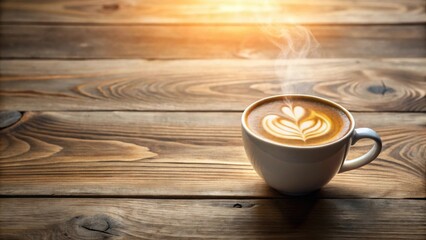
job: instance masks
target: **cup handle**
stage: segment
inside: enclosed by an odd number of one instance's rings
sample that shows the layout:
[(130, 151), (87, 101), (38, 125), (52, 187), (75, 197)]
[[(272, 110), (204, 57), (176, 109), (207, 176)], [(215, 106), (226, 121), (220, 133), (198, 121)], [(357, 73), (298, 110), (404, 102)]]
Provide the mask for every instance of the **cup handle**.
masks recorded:
[(358, 168), (363, 166), (369, 163), (375, 159), (379, 154), (381, 152), (382, 146), (382, 142), (380, 137), (374, 130), (367, 128), (358, 128), (354, 130), (354, 133), (352, 137), (352, 141), (351, 145), (353, 145), (359, 140), (363, 138), (366, 138), (374, 140), (374, 146), (365, 154), (357, 158), (350, 160), (345, 160), (339, 172), (340, 173)]

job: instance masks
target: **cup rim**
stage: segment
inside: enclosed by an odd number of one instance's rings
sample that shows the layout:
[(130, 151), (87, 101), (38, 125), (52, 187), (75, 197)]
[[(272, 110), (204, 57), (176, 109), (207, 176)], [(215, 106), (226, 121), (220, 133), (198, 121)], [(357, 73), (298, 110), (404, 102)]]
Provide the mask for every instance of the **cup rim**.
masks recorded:
[[(246, 108), (243, 112), (241, 119), (241, 123), (244, 129), (248, 134), (257, 139), (264, 142), (274, 145), (282, 147), (292, 148), (299, 149), (313, 149), (326, 147), (337, 143), (345, 139), (354, 132), (355, 125), (355, 121), (351, 113), (345, 108), (339, 104), (325, 98), (320, 97), (312, 95), (304, 94), (282, 94), (278, 95), (275, 95), (263, 98), (258, 100), (254, 102), (248, 106)], [(271, 99), (277, 98), (281, 98), (283, 97), (305, 97), (317, 99), (325, 102), (342, 110), (348, 117), (351, 123), (351, 126), (347, 133), (341, 137), (333, 141), (326, 143), (318, 145), (308, 146), (298, 146), (280, 143), (273, 141), (263, 137), (259, 136), (250, 130), (246, 123), (245, 119), (248, 112), (255, 106), (261, 103)]]

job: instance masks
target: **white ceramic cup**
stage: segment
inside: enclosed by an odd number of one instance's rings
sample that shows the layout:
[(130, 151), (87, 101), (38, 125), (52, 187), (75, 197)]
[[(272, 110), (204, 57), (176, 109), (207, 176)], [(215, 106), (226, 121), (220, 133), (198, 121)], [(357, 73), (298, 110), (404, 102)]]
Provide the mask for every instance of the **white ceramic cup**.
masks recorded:
[[(255, 102), (246, 108), (242, 115), (242, 134), (245, 151), (253, 166), (257, 173), (265, 180), (268, 185), (282, 193), (292, 195), (303, 195), (321, 188), (331, 180), (336, 174), (358, 168), (369, 163), (377, 157), (381, 151), (382, 145), (380, 137), (374, 130), (367, 128), (359, 128), (355, 129), (355, 122), (353, 117), (350, 112), (338, 104), (323, 98), (307, 95), (293, 95), (280, 95), (268, 97)], [(345, 112), (351, 122), (350, 130), (341, 138), (332, 142), (315, 146), (292, 146), (283, 144), (269, 140), (251, 131), (247, 125), (245, 120), (250, 110), (265, 101), (271, 100), (274, 98), (290, 98), (293, 96), (301, 96), (326, 102)], [(350, 147), (362, 138), (372, 139), (374, 143), (373, 147), (364, 155), (352, 160), (345, 160)]]

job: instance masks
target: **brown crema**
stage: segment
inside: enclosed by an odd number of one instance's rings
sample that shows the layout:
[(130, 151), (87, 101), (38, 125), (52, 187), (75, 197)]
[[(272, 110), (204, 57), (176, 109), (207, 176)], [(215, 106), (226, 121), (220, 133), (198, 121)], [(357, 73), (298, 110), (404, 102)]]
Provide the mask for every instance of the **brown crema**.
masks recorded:
[(285, 97), (273, 98), (261, 102), (252, 107), (246, 115), (246, 124), (250, 130), (257, 135), (281, 144), (296, 146), (312, 146), (326, 144), (339, 139), (345, 135), (351, 129), (351, 121), (344, 111), (336, 106), (317, 98), (306, 96), (289, 96)]

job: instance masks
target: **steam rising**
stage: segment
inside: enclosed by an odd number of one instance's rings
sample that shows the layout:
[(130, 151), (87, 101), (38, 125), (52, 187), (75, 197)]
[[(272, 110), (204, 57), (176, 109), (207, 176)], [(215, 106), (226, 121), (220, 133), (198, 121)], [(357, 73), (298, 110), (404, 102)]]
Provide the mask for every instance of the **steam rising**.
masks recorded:
[(277, 47), (281, 50), (278, 56), (278, 60), (287, 59), (294, 60), (307, 58), (308, 57), (316, 57), (318, 54), (318, 50), (320, 46), (309, 29), (300, 25), (290, 24), (292, 25), (275, 25), (269, 24), (261, 27), (262, 31), (266, 34), (267, 38)]
[[(281, 93), (286, 94), (292, 94), (302, 93), (301, 84), (296, 84), (300, 81), (302, 81), (308, 77), (316, 76), (313, 73), (314, 69), (312, 69), (307, 64), (303, 64), (303, 59), (310, 58), (316, 58), (320, 56), (319, 51), (320, 45), (308, 28), (298, 25), (294, 23), (290, 24), (280, 24), (274, 18), (282, 19), (282, 17), (278, 18), (273, 15), (261, 16), (257, 15), (268, 22), (261, 26), (261, 30), (270, 41), (273, 44), (280, 50), (275, 63), (275, 73), (280, 81)], [(261, 0), (263, 5), (267, 6), (269, 9), (274, 8), (268, 0)], [(286, 14), (282, 9), (279, 12)], [(293, 22), (290, 18), (288, 22)], [(275, 9), (279, 7), (276, 5)]]

